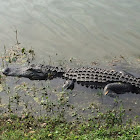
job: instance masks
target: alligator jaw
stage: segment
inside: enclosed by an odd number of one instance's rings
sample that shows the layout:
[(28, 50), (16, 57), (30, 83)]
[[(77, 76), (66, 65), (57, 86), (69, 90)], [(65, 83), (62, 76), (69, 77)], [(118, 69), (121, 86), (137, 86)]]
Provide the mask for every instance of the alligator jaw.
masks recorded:
[(19, 74), (18, 69), (19, 68), (6, 68), (2, 70), (2, 73), (7, 76), (19, 76), (18, 72)]
[(2, 70), (2, 73), (7, 76), (8, 76), (23, 77), (28, 78), (32, 80), (43, 80), (47, 79), (46, 75), (42, 72), (36, 71), (34, 70), (33, 72), (33, 69), (29, 68), (4, 68), (6, 69)]
[(50, 80), (56, 77), (62, 77), (62, 76), (64, 72), (64, 70), (60, 68), (47, 65), (48, 66), (38, 65), (33, 65), (32, 63), (32, 65), (25, 67), (16, 67), (18, 68), (14, 67), (6, 68), (2, 71), (4, 75), (8, 76), (21, 77), (29, 78), (31, 80), (45, 80), (50, 79)]

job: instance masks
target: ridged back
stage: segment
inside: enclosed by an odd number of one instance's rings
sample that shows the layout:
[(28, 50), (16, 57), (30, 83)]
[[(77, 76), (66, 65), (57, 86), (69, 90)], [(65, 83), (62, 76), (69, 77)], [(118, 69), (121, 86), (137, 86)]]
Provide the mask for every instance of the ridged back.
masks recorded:
[(74, 80), (78, 82), (86, 82), (90, 84), (90, 83), (95, 82), (95, 83), (97, 82), (106, 84), (105, 83), (119, 82), (128, 83), (135, 86), (136, 87), (140, 88), (140, 79), (135, 77), (132, 75), (128, 74), (124, 72), (112, 70), (108, 70), (99, 68), (87, 67), (83, 67), (81, 68), (72, 68), (71, 70), (71, 68), (66, 71), (63, 76), (67, 79), (72, 80)]

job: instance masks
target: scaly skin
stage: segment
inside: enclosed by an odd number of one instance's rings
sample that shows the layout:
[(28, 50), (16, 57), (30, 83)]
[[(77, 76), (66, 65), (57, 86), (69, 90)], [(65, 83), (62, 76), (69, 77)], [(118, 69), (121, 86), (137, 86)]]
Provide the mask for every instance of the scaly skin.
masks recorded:
[(77, 82), (77, 83), (87, 87), (94, 88), (104, 88), (104, 93), (107, 94), (111, 91), (112, 92), (119, 93), (117, 94), (128, 92), (132, 92), (139, 93), (140, 85), (140, 79), (135, 77), (134, 76), (124, 72), (119, 71), (102, 69), (98, 68), (89, 67), (73, 68), (65, 69), (61, 67), (57, 67), (46, 65), (48, 66), (40, 65), (36, 65), (34, 64), (27, 67), (21, 68), (7, 68), (2, 72), (7, 76), (11, 76), (24, 77), (28, 78), (32, 80), (43, 80), (52, 79), (58, 77), (71, 81), (66, 84), (65, 87), (68, 88), (74, 87), (74, 83)]

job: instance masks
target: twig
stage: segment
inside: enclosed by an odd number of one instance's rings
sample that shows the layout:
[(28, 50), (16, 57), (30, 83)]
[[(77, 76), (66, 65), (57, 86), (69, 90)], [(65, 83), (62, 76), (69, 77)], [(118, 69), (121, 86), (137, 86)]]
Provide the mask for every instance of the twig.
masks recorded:
[(15, 31), (16, 35), (16, 45), (22, 44), (20, 42), (19, 44), (18, 37), (17, 32), (18, 34), (17, 30)]

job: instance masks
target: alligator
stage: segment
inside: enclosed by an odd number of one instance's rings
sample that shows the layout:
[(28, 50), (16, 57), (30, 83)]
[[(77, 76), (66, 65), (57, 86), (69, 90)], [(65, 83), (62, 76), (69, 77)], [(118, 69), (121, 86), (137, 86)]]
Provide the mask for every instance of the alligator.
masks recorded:
[(106, 95), (111, 92), (111, 93), (120, 94), (128, 92), (139, 94), (140, 92), (140, 78), (138, 78), (126, 72), (122, 71), (110, 70), (98, 68), (90, 67), (69, 68), (58, 67), (47, 65), (46, 65), (38, 64), (40, 65), (32, 64), (26, 67), (14, 67), (9, 68), (11, 67), (6, 68), (3, 70), (3, 74), (7, 76), (12, 76), (29, 78), (31, 80), (52, 80), (53, 78), (57, 78), (57, 77), (65, 79), (66, 81), (63, 87), (67, 89), (73, 89), (76, 81), (78, 83), (76, 84), (81, 84), (83, 86), (89, 87), (92, 88), (101, 88), (105, 89), (103, 91), (105, 95)]

